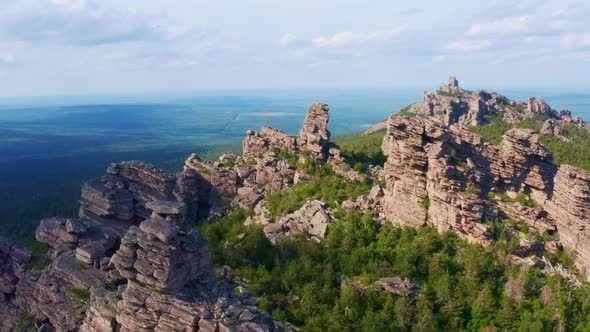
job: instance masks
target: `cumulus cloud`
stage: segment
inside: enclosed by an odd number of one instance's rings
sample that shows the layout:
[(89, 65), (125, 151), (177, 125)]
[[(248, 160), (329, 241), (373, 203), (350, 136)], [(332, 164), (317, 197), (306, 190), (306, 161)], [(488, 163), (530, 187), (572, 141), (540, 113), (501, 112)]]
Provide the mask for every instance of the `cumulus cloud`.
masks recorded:
[(395, 28), (397, 29), (369, 32), (359, 32), (345, 31), (326, 36), (320, 36), (308, 39), (301, 39), (290, 33), (283, 35), (279, 42), (282, 47), (301, 48), (309, 47), (318, 49), (327, 48), (338, 48), (360, 46), (371, 44), (378, 44), (391, 42), (398, 38), (404, 30), (404, 28)]
[(465, 33), (465, 35), (470, 37), (490, 35), (501, 34), (507, 34), (524, 33), (529, 31), (529, 25), (530, 17), (525, 15), (523, 16), (519, 16), (506, 18), (484, 23), (478, 23), (473, 25), (469, 27)]
[(485, 50), (490, 48), (492, 44), (489, 40), (476, 40), (472, 41), (464, 40), (462, 41), (456, 41), (452, 42), (447, 45), (447, 49), (452, 51), (463, 52), (469, 52), (480, 51)]
[(28, 0), (22, 0), (16, 5), (10, 6), (0, 13), (0, 39), (41, 44), (90, 45), (101, 45), (143, 41), (158, 41), (178, 37), (187, 31), (181, 27), (177, 27), (159, 18), (119, 8), (106, 7), (98, 1), (90, 0), (36, 0), (32, 2)]
[(561, 38), (561, 42), (566, 48), (578, 50), (583, 49), (590, 49), (590, 32), (586, 33), (572, 33), (564, 34)]
[(4, 52), (0, 52), (0, 66), (4, 67), (7, 66), (12, 66), (16, 65), (17, 62), (15, 57), (12, 53)]

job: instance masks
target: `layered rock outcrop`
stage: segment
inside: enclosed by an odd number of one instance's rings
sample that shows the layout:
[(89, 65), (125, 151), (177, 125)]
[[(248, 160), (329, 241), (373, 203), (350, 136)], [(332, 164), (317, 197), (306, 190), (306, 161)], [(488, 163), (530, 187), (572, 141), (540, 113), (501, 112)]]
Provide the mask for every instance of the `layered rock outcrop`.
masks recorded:
[[(426, 95), (422, 103), (413, 106), (412, 110), (419, 111), (422, 106), (430, 109), (415, 117), (393, 116), (389, 118), (382, 149), (387, 158), (384, 168), (386, 187), (382, 197), (365, 203), (376, 212), (382, 211), (384, 218), (399, 224), (417, 227), (425, 223), (431, 224), (441, 231), (452, 231), (472, 242), (487, 244), (492, 240), (486, 220), (511, 220), (520, 228), (526, 225), (528, 230), (540, 234), (557, 234), (564, 247), (573, 252), (576, 263), (584, 272), (590, 269), (590, 249), (587, 245), (586, 226), (590, 221), (590, 176), (588, 172), (566, 165), (559, 167), (553, 162), (552, 155), (539, 141), (539, 134), (532, 129), (512, 129), (507, 131), (499, 145), (484, 143), (479, 135), (472, 133), (464, 128), (477, 123), (469, 121), (472, 108), (465, 113), (455, 103), (462, 103), (475, 94), (461, 90), (452, 79), (441, 95)], [(484, 116), (490, 112), (502, 112), (505, 120), (510, 121), (513, 114), (498, 108), (506, 106), (520, 114), (513, 119), (522, 119), (522, 112), (531, 117), (538, 115), (549, 117), (542, 129), (542, 134), (560, 136), (565, 124), (573, 124), (569, 112), (556, 112), (544, 102), (530, 99), (525, 110), (500, 96), (480, 92), (476, 94), (486, 102), (480, 105)], [(531, 252), (542, 256), (543, 248), (539, 251), (537, 242), (522, 239), (521, 243), (523, 255)], [(362, 207), (362, 201), (360, 197), (356, 203), (346, 203), (351, 206)], [(516, 201), (528, 200), (529, 207)], [(445, 102), (452, 108), (444, 108)]]
[(406, 112), (414, 113), (423, 116), (427, 116), (436, 118), (446, 125), (458, 124), (465, 126), (474, 126), (489, 123), (493, 117), (500, 117), (509, 123), (515, 123), (525, 119), (534, 118), (544, 116), (563, 124), (575, 124), (584, 127), (582, 119), (578, 117), (571, 117), (570, 111), (555, 111), (544, 101), (530, 97), (527, 103), (510, 100), (499, 93), (483, 91), (470, 91), (462, 89), (455, 77), (449, 77), (448, 85), (442, 85), (439, 90), (433, 93), (425, 91), (421, 101), (409, 106)]
[(388, 158), (384, 168), (387, 186), (383, 205), (387, 217), (395, 222), (416, 227), (428, 221), (441, 231), (453, 231), (472, 241), (484, 244), (489, 243), (488, 227), (482, 223), (484, 217), (492, 218), (500, 213), (512, 214), (536, 228), (552, 230), (542, 213), (526, 213), (506, 204), (499, 206), (488, 199), (489, 193), (500, 192), (515, 196), (519, 193), (525, 194), (537, 202), (544, 203), (552, 193), (556, 167), (552, 162), (551, 154), (538, 142), (538, 136), (534, 131), (525, 129), (514, 129), (507, 132), (500, 146), (485, 144), (479, 136), (457, 126), (449, 127), (432, 118), (391, 117), (388, 123), (388, 130), (383, 143), (383, 151)]
[(563, 165), (559, 169), (555, 177), (554, 189), (552, 199), (548, 201), (545, 207), (551, 217), (556, 223), (560, 240), (565, 247), (573, 251), (575, 261), (586, 277), (590, 279), (590, 172), (584, 171), (568, 165)]
[[(196, 219), (205, 219), (214, 220), (224, 215), (234, 207), (254, 208), (265, 194), (279, 191), (305, 180), (307, 176), (296, 168), (297, 164), (308, 160), (321, 164), (328, 162), (343, 163), (338, 147), (329, 142), (330, 134), (328, 129), (329, 115), (329, 108), (327, 104), (315, 103), (310, 106), (298, 137), (264, 125), (259, 133), (249, 129), (242, 144), (243, 156), (224, 155), (214, 162), (201, 160), (195, 154), (188, 158), (183, 171), (178, 177), (177, 192), (180, 192), (189, 215), (197, 215)], [(186, 188), (191, 186), (198, 187), (198, 203), (194, 205), (195, 200)], [(345, 171), (351, 176), (362, 177), (358, 172)]]
[(37, 240), (47, 246), (48, 252), (36, 255), (8, 240), (0, 239), (0, 277), (2, 330), (11, 330), (23, 319), (42, 327), (62, 331), (217, 331), (224, 330), (247, 331), (271, 331), (277, 328), (268, 315), (260, 312), (255, 307), (256, 299), (236, 296), (230, 286), (218, 282), (209, 263), (209, 254), (206, 241), (195, 231), (185, 226), (196, 221), (189, 219), (186, 206), (199, 206), (203, 181), (228, 191), (227, 182), (217, 177), (205, 180), (172, 176), (148, 164), (136, 162), (126, 162), (112, 165), (102, 179), (88, 183), (83, 188), (79, 219), (54, 217), (42, 220), (36, 232)]
[[(147, 218), (154, 212), (160, 213), (174, 218), (178, 221), (184, 220), (186, 198), (181, 195), (184, 191), (176, 190), (177, 178), (147, 163), (132, 161), (130, 162), (114, 163), (107, 170), (107, 174), (100, 179), (90, 181), (83, 186), (80, 204), (80, 215), (88, 218), (97, 220), (103, 223), (107, 223), (122, 235), (132, 223), (136, 223)], [(199, 198), (190, 196), (190, 199), (194, 200)]]

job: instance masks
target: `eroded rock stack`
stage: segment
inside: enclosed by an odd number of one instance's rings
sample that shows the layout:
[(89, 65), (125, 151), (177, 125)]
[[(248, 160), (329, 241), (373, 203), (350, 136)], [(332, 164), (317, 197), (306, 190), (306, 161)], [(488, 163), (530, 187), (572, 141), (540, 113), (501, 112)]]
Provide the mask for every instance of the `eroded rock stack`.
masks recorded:
[(2, 293), (0, 313), (2, 331), (14, 329), (19, 321), (36, 322), (38, 328), (65, 331), (214, 331), (225, 330), (248, 331), (275, 331), (275, 325), (268, 315), (257, 311), (254, 299), (238, 297), (228, 285), (217, 282), (209, 262), (209, 254), (206, 242), (196, 231), (187, 230), (186, 225), (196, 220), (189, 220), (187, 206), (200, 206), (201, 185), (212, 184), (224, 194), (228, 189), (227, 170), (208, 179), (190, 178), (185, 171), (184, 177), (176, 178), (148, 164), (137, 162), (125, 162), (111, 165), (103, 179), (86, 184), (82, 192), (80, 218), (48, 218), (41, 221), (36, 233), (37, 240), (47, 245), (47, 252), (36, 255), (8, 240), (0, 239), (0, 289)]
[(552, 199), (548, 201), (545, 207), (552, 219), (556, 222), (560, 241), (568, 248), (574, 252), (574, 260), (585, 276), (590, 280), (590, 172), (584, 171), (569, 165), (563, 165), (559, 169), (555, 177), (554, 189)]
[[(515, 196), (519, 193), (524, 193), (540, 203), (544, 203), (551, 193), (556, 167), (552, 162), (551, 155), (538, 141), (538, 136), (533, 130), (515, 129), (508, 132), (499, 146), (484, 144), (479, 136), (457, 126), (449, 127), (433, 118), (391, 117), (388, 123), (388, 131), (383, 143), (383, 150), (388, 159), (384, 168), (387, 186), (383, 202), (386, 216), (395, 222), (416, 227), (428, 221), (441, 231), (453, 231), (474, 242), (485, 244), (489, 242), (488, 227), (482, 223), (483, 218), (497, 213), (512, 214), (522, 211), (504, 206), (497, 206), (487, 198), (490, 192), (502, 192)], [(519, 213), (520, 220), (530, 217), (534, 220), (526, 219), (535, 227), (542, 227), (542, 215), (531, 213)]]
[[(330, 144), (330, 133), (327, 128), (329, 119), (329, 108), (327, 104), (315, 103), (310, 106), (299, 135), (295, 136), (264, 125), (259, 133), (249, 129), (242, 144), (243, 156), (224, 155), (214, 162), (201, 160), (195, 154), (188, 158), (183, 171), (178, 178), (177, 192), (181, 193), (188, 215), (201, 219), (215, 220), (224, 215), (234, 207), (254, 208), (266, 193), (277, 192), (307, 179), (307, 175), (297, 169), (297, 163), (304, 162), (308, 159), (320, 164), (330, 161), (335, 162), (335, 170), (344, 172), (344, 167), (337, 167), (336, 163), (343, 163), (338, 147)], [(189, 187), (198, 187), (198, 204), (194, 204), (195, 200), (190, 193)], [(363, 177), (357, 171), (345, 170), (350, 177)]]
[[(130, 162), (114, 163), (107, 169), (107, 174), (100, 179), (90, 181), (83, 186), (80, 204), (80, 215), (105, 223), (108, 223), (122, 235), (130, 225), (136, 223), (149, 217), (154, 211), (158, 213), (172, 217), (179, 221), (184, 219), (185, 208), (184, 199), (176, 189), (177, 178), (149, 164), (135, 161)], [(189, 197), (194, 200), (199, 197)], [(146, 206), (149, 202), (152, 206)]]
[[(441, 231), (452, 231), (472, 242), (486, 244), (490, 243), (490, 232), (483, 220), (509, 219), (521, 226), (526, 224), (530, 230), (540, 234), (557, 232), (561, 243), (574, 253), (575, 261), (584, 272), (590, 270), (590, 247), (585, 244), (589, 241), (586, 226), (590, 221), (590, 174), (567, 164), (558, 168), (553, 162), (551, 153), (540, 143), (538, 133), (529, 129), (511, 129), (504, 135), (501, 143), (497, 146), (481, 142), (481, 137), (457, 125), (448, 126), (438, 117), (406, 117), (394, 116), (389, 119), (382, 147), (384, 153), (388, 158), (384, 168), (386, 187), (382, 198), (373, 199), (368, 205), (383, 209), (384, 218), (399, 224), (417, 227), (425, 223), (430, 223)], [(539, 253), (539, 243), (521, 239), (522, 252), (528, 251)], [(517, 197), (525, 197), (538, 206), (528, 207), (513, 200)], [(533, 112), (548, 112), (543, 103), (533, 107)], [(554, 250), (552, 243), (548, 250)]]
[[(121, 241), (121, 246), (111, 261), (120, 276), (127, 280), (127, 285), (122, 294), (122, 300), (117, 303), (116, 321), (120, 324), (121, 331), (186, 331), (249, 330), (268, 331), (274, 329), (274, 323), (266, 316), (257, 311), (255, 307), (242, 305), (228, 298), (228, 293), (219, 292), (212, 269), (209, 264), (210, 260), (206, 241), (196, 231), (184, 232), (174, 224), (154, 214), (151, 218), (141, 223), (139, 227), (132, 227)], [(237, 316), (225, 312), (226, 307), (216, 304), (219, 299), (231, 303), (233, 311), (241, 310)]]

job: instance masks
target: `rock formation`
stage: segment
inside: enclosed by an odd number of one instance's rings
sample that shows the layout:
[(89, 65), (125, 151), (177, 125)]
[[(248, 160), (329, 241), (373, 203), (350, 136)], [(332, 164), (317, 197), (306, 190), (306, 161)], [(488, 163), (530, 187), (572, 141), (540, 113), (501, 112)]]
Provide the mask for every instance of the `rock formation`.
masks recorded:
[(565, 247), (573, 251), (575, 262), (586, 277), (590, 279), (590, 172), (584, 171), (568, 165), (564, 165), (559, 168), (554, 180), (554, 189), (552, 199), (548, 201), (545, 207), (552, 219), (556, 221), (560, 241), (562, 242)]
[[(427, 222), (441, 231), (451, 231), (472, 242), (487, 244), (491, 242), (491, 234), (484, 220), (508, 219), (539, 234), (557, 232), (560, 241), (566, 249), (573, 251), (576, 263), (586, 274), (590, 267), (590, 248), (584, 244), (589, 241), (585, 226), (590, 222), (590, 173), (567, 165), (557, 167), (553, 162), (551, 153), (539, 142), (539, 134), (530, 129), (511, 129), (504, 135), (501, 143), (496, 146), (483, 142), (480, 136), (465, 129), (465, 120), (470, 111), (457, 117), (448, 115), (460, 108), (443, 110), (436, 107), (442, 102), (463, 102), (463, 97), (451, 101), (448, 96), (428, 96), (427, 101), (435, 106), (430, 114), (416, 117), (393, 116), (389, 118), (382, 149), (387, 158), (384, 168), (386, 187), (382, 197), (370, 200), (361, 196), (356, 202), (345, 202), (348, 207), (362, 208), (364, 199), (365, 209), (382, 214), (383, 218), (398, 224), (417, 227)], [(571, 115), (566, 112), (555, 113), (546, 103), (530, 98), (526, 112), (532, 116), (539, 113), (550, 118), (543, 127), (543, 133), (558, 136), (563, 124)], [(512, 101), (503, 101), (499, 95), (490, 98), (480, 91), (479, 96), (488, 101), (494, 100), (493, 107), (497, 113), (500, 106), (511, 105)], [(442, 91), (474, 95), (458, 89), (452, 78), (447, 88)], [(515, 197), (525, 197), (538, 206), (528, 207), (515, 201)], [(524, 251), (537, 251), (535, 243), (530, 243), (531, 249), (524, 239), (521, 244)], [(485, 105), (484, 118), (493, 105)], [(505, 119), (510, 118), (510, 113), (505, 113)], [(414, 110), (418, 109), (421, 105), (414, 105)]]
[[(414, 227), (428, 223), (442, 232), (450, 231), (471, 242), (487, 245), (493, 240), (488, 220), (510, 220), (519, 231), (520, 247), (514, 253), (524, 265), (542, 265), (526, 256), (555, 252), (563, 247), (573, 253), (575, 264), (590, 279), (590, 173), (568, 165), (556, 166), (550, 153), (539, 141), (539, 134), (530, 129), (512, 129), (506, 132), (499, 145), (484, 143), (481, 137), (465, 128), (489, 122), (491, 116), (500, 116), (509, 123), (529, 118), (547, 118), (540, 132), (565, 139), (566, 126), (587, 127), (584, 122), (567, 111), (557, 112), (541, 100), (530, 98), (527, 104), (509, 100), (501, 95), (484, 91), (472, 92), (462, 89), (455, 77), (435, 93), (425, 92), (422, 100), (406, 110), (418, 116), (390, 116), (381, 148), (387, 160), (383, 168), (372, 165), (366, 175), (347, 168), (338, 147), (330, 143), (328, 105), (316, 103), (311, 105), (298, 137), (264, 126), (260, 132), (248, 131), (243, 143), (243, 156), (223, 155), (216, 161), (205, 161), (192, 154), (186, 161), (182, 172), (175, 177), (149, 164), (135, 161), (112, 164), (102, 178), (87, 182), (82, 188), (79, 218), (52, 217), (41, 220), (36, 232), (37, 240), (46, 245), (47, 252), (34, 252), (0, 237), (0, 330), (14, 330), (20, 320), (35, 323), (39, 329), (98, 331), (271, 331), (286, 327), (256, 309), (257, 299), (241, 288), (239, 296), (226, 284), (215, 279), (206, 242), (191, 226), (206, 219), (214, 221), (237, 207), (254, 209), (255, 215), (247, 219), (246, 224), (261, 224), (265, 234), (273, 243), (299, 233), (319, 242), (326, 236), (334, 215), (324, 202), (311, 199), (298, 210), (274, 220), (263, 200), (264, 196), (307, 180), (312, 176), (296, 168), (299, 163), (329, 163), (336, 173), (350, 180), (360, 180), (368, 177), (385, 181), (385, 189), (376, 184), (368, 193), (342, 203), (342, 208), (374, 214), (378, 221)], [(405, 278), (381, 278), (369, 286), (399, 297), (416, 298), (420, 288)], [(576, 278), (562, 267), (545, 262), (545, 271), (562, 275), (578, 286)], [(558, 235), (546, 243), (524, 233), (526, 229), (537, 234)]]
[(540, 115), (548, 117), (560, 123), (568, 123), (583, 126), (583, 120), (578, 117), (571, 117), (571, 113), (564, 111), (558, 112), (552, 109), (546, 102), (530, 97), (527, 103), (510, 100), (504, 96), (494, 92), (480, 91), (475, 92), (462, 89), (455, 77), (449, 77), (449, 83), (440, 87), (436, 93), (424, 92), (422, 100), (408, 107), (407, 112), (437, 118), (446, 125), (457, 124), (465, 126), (475, 126), (488, 123), (493, 116), (500, 117), (509, 123), (514, 123), (529, 118), (534, 118)]
[[(271, 331), (276, 329), (275, 323), (266, 315), (255, 308), (256, 299), (240, 297), (234, 294), (230, 286), (218, 282), (210, 265), (207, 243), (197, 232), (186, 227), (190, 222), (185, 206), (199, 206), (199, 180), (172, 176), (148, 164), (137, 162), (126, 162), (111, 165), (103, 178), (84, 184), (79, 219), (55, 218), (42, 219), (36, 232), (37, 241), (47, 245), (47, 253), (33, 255), (31, 251), (4, 239), (0, 239), (0, 288), (2, 295), (0, 314), (2, 330), (12, 330), (21, 319), (61, 331), (215, 331), (224, 330), (247, 331)], [(215, 186), (225, 182), (214, 177), (208, 181)]]
[[(329, 142), (330, 134), (328, 130), (329, 108), (327, 104), (315, 103), (310, 106), (299, 135), (293, 136), (274, 128), (263, 126), (260, 132), (249, 130), (242, 144), (243, 156), (223, 155), (217, 162), (204, 161), (193, 155), (186, 160), (183, 172), (178, 177), (177, 191), (183, 199), (187, 212), (192, 219), (205, 219), (214, 220), (224, 215), (234, 207), (254, 208), (265, 194), (280, 191), (305, 179), (306, 175), (296, 169), (297, 163), (304, 162), (308, 159), (321, 164), (326, 162), (343, 163), (339, 149)], [(336, 171), (346, 172), (350, 177), (363, 177), (357, 172), (335, 167)], [(188, 193), (190, 187), (198, 189), (198, 195)]]

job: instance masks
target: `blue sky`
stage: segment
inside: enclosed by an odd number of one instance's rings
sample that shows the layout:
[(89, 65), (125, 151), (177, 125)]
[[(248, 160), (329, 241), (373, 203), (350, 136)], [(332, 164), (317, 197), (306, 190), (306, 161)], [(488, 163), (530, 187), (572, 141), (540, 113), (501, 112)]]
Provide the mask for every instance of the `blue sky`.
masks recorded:
[(588, 91), (590, 79), (590, 4), (586, 1), (489, 1), (297, 0), (160, 0), (0, 0), (0, 97), (43, 95), (185, 91), (193, 90), (314, 87), (429, 86), (443, 82), (450, 73), (458, 76), (461, 82), (476, 87), (570, 87)]

